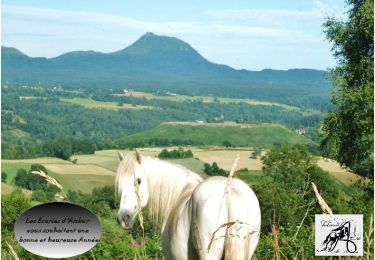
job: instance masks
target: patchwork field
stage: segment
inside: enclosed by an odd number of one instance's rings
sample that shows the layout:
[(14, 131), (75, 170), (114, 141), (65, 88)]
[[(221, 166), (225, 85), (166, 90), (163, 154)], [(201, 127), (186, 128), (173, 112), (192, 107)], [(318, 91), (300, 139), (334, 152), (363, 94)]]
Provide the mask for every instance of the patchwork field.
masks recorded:
[[(78, 155), (71, 157), (78, 160), (76, 164), (55, 158), (41, 158), (26, 160), (2, 160), (2, 171), (7, 173), (8, 177), (7, 184), (2, 184), (2, 194), (11, 192), (14, 188), (13, 180), (18, 169), (22, 168), (28, 170), (33, 163), (40, 163), (46, 167), (50, 175), (59, 181), (63, 186), (65, 190), (80, 190), (84, 192), (89, 192), (95, 187), (99, 187), (114, 184), (115, 174), (119, 162), (117, 150), (98, 151), (92, 155)], [(217, 162), (220, 167), (229, 171), (237, 155), (241, 157), (238, 163), (237, 170), (246, 168), (251, 172), (245, 171), (238, 171), (237, 176), (251, 184), (256, 182), (262, 175), (262, 163), (259, 157), (256, 159), (251, 159), (252, 148), (247, 148), (225, 149), (217, 147), (212, 147), (208, 149), (204, 149), (197, 147), (185, 147), (185, 149), (191, 149), (195, 158), (181, 159), (171, 159), (170, 162), (179, 164), (200, 174), (204, 178), (208, 178), (203, 172), (203, 164)], [(335, 161), (320, 158), (317, 164), (337, 179), (339, 183), (346, 187), (355, 183), (360, 177), (343, 168)], [(141, 148), (137, 150), (143, 155), (156, 157), (163, 148)], [(123, 154), (135, 152), (128, 150), (122, 150)], [(178, 147), (171, 147), (167, 149), (175, 149)]]

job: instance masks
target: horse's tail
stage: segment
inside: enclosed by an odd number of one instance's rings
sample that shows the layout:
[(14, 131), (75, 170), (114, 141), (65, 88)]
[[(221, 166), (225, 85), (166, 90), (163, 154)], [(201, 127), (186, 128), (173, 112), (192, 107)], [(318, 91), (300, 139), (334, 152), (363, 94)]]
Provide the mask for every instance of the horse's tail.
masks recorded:
[[(224, 260), (239, 260), (250, 259), (254, 252), (258, 242), (260, 233), (260, 219), (259, 205), (254, 205), (255, 207), (251, 206), (245, 196), (247, 195), (233, 187), (229, 193), (228, 200), (228, 226), (225, 239)], [(254, 225), (252, 220), (259, 218), (259, 223)], [(256, 215), (258, 211), (259, 215)], [(257, 200), (254, 194), (255, 199)]]

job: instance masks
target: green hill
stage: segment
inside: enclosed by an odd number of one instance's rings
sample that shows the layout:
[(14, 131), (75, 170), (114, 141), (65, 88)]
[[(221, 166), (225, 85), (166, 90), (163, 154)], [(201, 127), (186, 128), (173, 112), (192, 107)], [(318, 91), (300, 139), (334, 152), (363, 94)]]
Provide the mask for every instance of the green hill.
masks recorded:
[(230, 126), (214, 124), (194, 125), (171, 125), (160, 125), (152, 129), (131, 135), (121, 139), (121, 141), (127, 144), (134, 144), (140, 146), (143, 144), (148, 145), (160, 145), (160, 143), (203, 145), (217, 145), (222, 146), (226, 141), (235, 146), (244, 147), (262, 147), (267, 148), (281, 144), (311, 143), (310, 140), (290, 130), (283, 126), (275, 124), (243, 125)]

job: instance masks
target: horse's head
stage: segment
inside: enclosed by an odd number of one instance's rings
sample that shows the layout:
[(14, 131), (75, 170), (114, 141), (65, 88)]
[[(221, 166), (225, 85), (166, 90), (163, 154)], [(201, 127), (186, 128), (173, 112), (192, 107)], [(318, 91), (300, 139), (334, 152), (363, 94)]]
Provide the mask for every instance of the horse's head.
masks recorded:
[(145, 176), (141, 155), (136, 150), (135, 154), (130, 154), (125, 156), (120, 152), (119, 155), (120, 163), (118, 167), (116, 179), (116, 186), (120, 201), (120, 207), (117, 216), (117, 221), (123, 229), (130, 229), (137, 214), (139, 209), (145, 207), (148, 201), (149, 194), (148, 189), (147, 180)]

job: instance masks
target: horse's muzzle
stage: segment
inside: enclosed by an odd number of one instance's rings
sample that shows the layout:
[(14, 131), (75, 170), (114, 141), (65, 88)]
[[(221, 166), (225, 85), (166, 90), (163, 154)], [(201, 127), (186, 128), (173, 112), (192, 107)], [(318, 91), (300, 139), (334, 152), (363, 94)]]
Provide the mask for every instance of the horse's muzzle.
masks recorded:
[(121, 227), (122, 229), (127, 230), (131, 229), (132, 227), (131, 219), (130, 215), (126, 215), (122, 218), (121, 218), (117, 216), (117, 218), (116, 218), (118, 223)]

